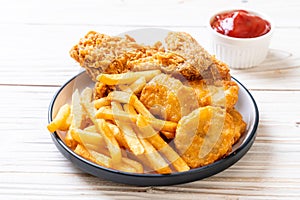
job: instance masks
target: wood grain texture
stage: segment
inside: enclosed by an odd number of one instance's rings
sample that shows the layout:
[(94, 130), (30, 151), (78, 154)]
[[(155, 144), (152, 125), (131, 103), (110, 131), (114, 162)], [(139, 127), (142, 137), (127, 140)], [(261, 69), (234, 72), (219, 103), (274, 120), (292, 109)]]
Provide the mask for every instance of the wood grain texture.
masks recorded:
[[(279, 1), (261, 0), (241, 1), (232, 0), (224, 1), (220, 0), (202, 1), (193, 0), (161, 1), (115, 0), (111, 1), (97, 0), (79, 1), (41, 1), (33, 0), (23, 1), (0, 1), (0, 131), (1, 140), (0, 151), (0, 199), (109, 199), (123, 200), (140, 199), (288, 199), (300, 199), (300, 87), (300, 50), (298, 42), (300, 38), (300, 28), (299, 17), (300, 1), (293, 0)], [(268, 56), (265, 61), (258, 66), (247, 70), (232, 70), (232, 75), (244, 84), (250, 91), (257, 102), (260, 113), (260, 120), (256, 140), (247, 154), (233, 166), (214, 176), (187, 184), (161, 187), (137, 187), (115, 183), (91, 176), (77, 169), (59, 153), (52, 141), (49, 133), (46, 129), (49, 103), (60, 86), (78, 73), (82, 69), (68, 55), (69, 50), (89, 29), (113, 35), (136, 28), (151, 27), (165, 28), (177, 31), (185, 31), (193, 35), (209, 51), (209, 40), (206, 21), (210, 13), (225, 7), (241, 7), (261, 10), (274, 18), (276, 28)]]

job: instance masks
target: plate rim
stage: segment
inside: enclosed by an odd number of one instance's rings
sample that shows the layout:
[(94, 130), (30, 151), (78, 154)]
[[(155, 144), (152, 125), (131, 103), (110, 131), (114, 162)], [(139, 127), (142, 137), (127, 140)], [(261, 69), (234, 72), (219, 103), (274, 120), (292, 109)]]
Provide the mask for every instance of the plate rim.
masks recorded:
[[(253, 104), (254, 110), (255, 111), (254, 116), (253, 128), (244, 142), (233, 152), (232, 152), (227, 156), (208, 165), (196, 168), (183, 172), (176, 172), (168, 174), (142, 174), (125, 172), (112, 169), (101, 166), (80, 156), (68, 147), (59, 136), (56, 131), (54, 133), (50, 133), (53, 141), (56, 146), (61, 153), (76, 166), (86, 173), (91, 174), (97, 177), (116, 182), (140, 186), (162, 186), (178, 184), (190, 182), (203, 179), (221, 172), (234, 164), (246, 154), (252, 145), (256, 137), (259, 120), (259, 112), (256, 101), (248, 89), (239, 81), (235, 77), (230, 77), (243, 88)], [(84, 70), (71, 78), (60, 87), (54, 95), (49, 105), (48, 112), (48, 124), (52, 121), (53, 108), (56, 100), (65, 87), (66, 87), (74, 80), (85, 73), (87, 75)], [(99, 175), (98, 169), (104, 174)], [(127, 177), (126, 181), (120, 177)], [(185, 177), (182, 179), (176, 179), (176, 178)]]

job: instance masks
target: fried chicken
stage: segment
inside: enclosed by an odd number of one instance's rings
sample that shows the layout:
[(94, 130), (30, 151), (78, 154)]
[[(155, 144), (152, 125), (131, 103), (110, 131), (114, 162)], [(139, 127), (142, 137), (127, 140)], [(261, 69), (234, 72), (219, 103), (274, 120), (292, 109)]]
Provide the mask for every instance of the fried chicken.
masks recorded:
[(231, 81), (223, 81), (215, 82), (215, 84), (211, 84), (208, 80), (208, 82), (204, 80), (196, 80), (194, 81), (189, 81), (188, 83), (195, 91), (199, 105), (201, 107), (209, 105), (222, 107), (227, 109), (225, 110), (231, 110), (237, 102), (238, 98), (238, 92), (239, 88), (237, 84), (235, 82)]
[(128, 35), (124, 37), (110, 36), (93, 31), (89, 31), (70, 51), (70, 56), (76, 60), (80, 65), (86, 69), (87, 73), (91, 76), (92, 80), (96, 82), (96, 77), (101, 73), (109, 73), (113, 74), (126, 72), (129, 71), (143, 71), (153, 69), (159, 69), (168, 74), (171, 74), (177, 78), (181, 76), (185, 79), (190, 80), (197, 80), (201, 79), (212, 80), (230, 80), (229, 68), (226, 64), (219, 61), (212, 56), (202, 47), (198, 43), (191, 35), (183, 32), (170, 32), (165, 39), (168, 50), (165, 49), (160, 41), (151, 46), (149, 45), (138, 44), (135, 40)]
[(179, 121), (174, 142), (181, 156), (188, 165), (192, 168), (204, 166), (212, 163), (221, 158), (225, 156), (230, 152), (235, 141), (234, 139), (235, 135), (235, 127), (232, 116), (223, 109), (219, 107), (206, 106), (197, 109), (188, 115), (181, 118), (181, 120)]
[(181, 81), (178, 80), (165, 74), (160, 74), (152, 79), (143, 89), (141, 93), (140, 98), (141, 102), (149, 109), (151, 113), (158, 117), (169, 121), (178, 122), (183, 116), (187, 115), (194, 110), (199, 107), (194, 90), (190, 87), (184, 86)]
[(247, 124), (243, 121), (243, 118), (241, 114), (234, 108), (235, 109), (230, 110), (229, 113), (232, 117), (233, 118), (234, 130), (234, 143), (238, 141), (238, 140), (241, 136), (246, 130), (246, 128)]
[(169, 32), (169, 33), (165, 39), (165, 42), (167, 46), (168, 50), (172, 51), (178, 54), (183, 56), (186, 60), (186, 62), (179, 66), (177, 70), (184, 76), (187, 77), (201, 77), (201, 72), (208, 69), (208, 68), (212, 63), (212, 56), (202, 47), (200, 45), (192, 36), (184, 32)]
[(151, 80), (143, 89), (140, 96), (141, 101), (150, 111), (154, 115), (162, 119), (178, 122), (180, 118), (188, 114), (198, 107), (203, 107), (208, 105), (225, 108), (228, 110), (232, 110), (238, 99), (238, 85), (232, 81), (221, 81), (215, 85), (207, 84), (205, 80), (185, 81), (185, 85), (180, 81), (165, 74), (160, 74)]
[(180, 55), (185, 58), (185, 62), (178, 65), (176, 71), (182, 75), (188, 80), (199, 80), (203, 79), (208, 80), (230, 80), (231, 78), (229, 72), (229, 67), (224, 63), (218, 60), (207, 52), (192, 36), (187, 33), (183, 32), (170, 32), (165, 39), (165, 42), (169, 51), (174, 52)]
[(125, 72), (129, 70), (126, 65), (124, 65), (116, 60), (119, 57), (123, 57), (124, 53), (134, 51), (141, 49), (150, 49), (154, 51), (160, 51), (161, 43), (154, 44), (153, 46), (148, 46), (136, 43), (134, 39), (127, 35), (124, 38), (115, 36), (110, 36), (92, 31), (90, 31), (70, 50), (70, 56), (76, 60), (80, 65), (86, 69), (87, 73), (91, 76), (92, 80), (96, 82), (96, 77), (101, 73), (109, 73), (113, 74)]

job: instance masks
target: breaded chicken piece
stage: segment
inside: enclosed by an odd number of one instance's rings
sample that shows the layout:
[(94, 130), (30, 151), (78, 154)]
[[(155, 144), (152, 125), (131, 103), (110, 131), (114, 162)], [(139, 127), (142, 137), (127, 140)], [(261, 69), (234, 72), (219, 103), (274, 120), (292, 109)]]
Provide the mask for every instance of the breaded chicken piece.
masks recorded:
[(141, 102), (155, 115), (162, 119), (177, 122), (181, 117), (186, 115), (195, 109), (209, 105), (221, 107), (227, 110), (232, 110), (238, 99), (238, 86), (235, 82), (231, 81), (221, 81), (215, 85), (208, 85), (205, 80), (197, 80), (193, 81), (185, 82), (185, 87), (180, 81), (165, 74), (161, 74), (150, 81), (143, 89), (140, 98)]
[(226, 112), (226, 110), (219, 107), (206, 106), (197, 109), (188, 115), (184, 117), (179, 121), (174, 142), (181, 156), (190, 167), (193, 168), (204, 166), (212, 163), (221, 158), (225, 156), (232, 150), (232, 146), (235, 142), (234, 138), (235, 134), (233, 120), (231, 115)]
[(168, 74), (172, 74), (173, 76), (190, 80), (202, 79), (211, 80), (230, 80), (229, 68), (226, 64), (219, 61), (213, 56), (212, 56), (202, 47), (198, 43), (193, 37), (186, 33), (182, 32), (170, 32), (165, 40), (169, 50), (165, 50), (160, 41), (151, 46), (136, 43), (134, 39), (127, 35), (124, 37), (110, 36), (93, 31), (89, 31), (70, 51), (70, 56), (76, 60), (85, 69), (92, 79), (94, 81), (96, 81), (96, 77), (101, 73), (117, 74), (129, 71), (143, 71), (153, 69), (159, 69)]
[(235, 109), (230, 110), (229, 113), (232, 117), (234, 125), (234, 142), (237, 142), (238, 140), (241, 136), (246, 130), (246, 128), (247, 124), (243, 121), (243, 118), (241, 114), (234, 108)]
[(91, 76), (92, 80), (96, 82), (96, 77), (101, 73), (107, 73), (116, 74), (128, 71), (129, 70), (126, 65), (124, 65), (116, 60), (118, 57), (122, 57), (126, 52), (135, 51), (141, 49), (150, 49), (154, 51), (160, 51), (161, 43), (158, 43), (153, 46), (148, 46), (136, 43), (134, 39), (127, 35), (123, 39), (123, 37), (114, 36), (110, 36), (93, 31), (89, 31), (84, 37), (85, 38), (80, 39), (79, 43), (72, 47), (69, 53), (72, 58), (79, 62), (80, 66), (84, 67), (90, 76)]
[(201, 79), (203, 79), (207, 81), (207, 82), (214, 83), (214, 82), (219, 80), (230, 81), (231, 79), (230, 70), (227, 64), (217, 59), (213, 56), (212, 57), (212, 63), (207, 70), (204, 70), (201, 75), (202, 75)]
[(151, 113), (158, 117), (169, 121), (178, 122), (180, 118), (188, 114), (194, 110), (199, 107), (194, 90), (190, 87), (184, 86), (182, 82), (168, 75), (164, 74), (160, 74), (153, 78), (150, 82), (146, 84), (141, 93), (140, 98), (141, 102), (149, 109)]
[(188, 84), (190, 86), (194, 89), (197, 96), (197, 98), (198, 102), (201, 107), (209, 105), (222, 107), (227, 109), (225, 110), (230, 110), (234, 107), (237, 102), (238, 98), (238, 94), (239, 88), (237, 84), (233, 81), (223, 81), (215, 82), (215, 84), (212, 84), (208, 81), (202, 79), (202, 80), (189, 81)]
[(176, 71), (181, 73), (186, 79), (191, 80), (198, 80), (202, 79), (209, 80), (230, 80), (231, 78), (229, 72), (229, 67), (224, 63), (218, 60), (207, 52), (192, 36), (187, 33), (183, 32), (170, 32), (165, 39), (165, 43), (167, 44), (167, 49), (172, 52), (174, 52), (182, 56), (185, 60), (185, 62), (177, 66)]
[(165, 40), (168, 50), (172, 51), (183, 56), (187, 61), (182, 65), (177, 70), (183, 74), (183, 76), (188, 77), (194, 76), (195, 77), (200, 77), (202, 72), (207, 69), (212, 63), (212, 57), (190, 34), (183, 32), (169, 32)]

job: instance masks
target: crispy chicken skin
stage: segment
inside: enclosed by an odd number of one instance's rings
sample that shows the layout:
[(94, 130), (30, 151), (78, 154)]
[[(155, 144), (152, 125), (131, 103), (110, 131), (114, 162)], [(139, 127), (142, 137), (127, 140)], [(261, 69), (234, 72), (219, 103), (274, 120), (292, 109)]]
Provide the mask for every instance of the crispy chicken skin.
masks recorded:
[(192, 36), (187, 33), (183, 32), (170, 32), (165, 39), (165, 43), (167, 44), (167, 49), (172, 52), (174, 52), (180, 55), (185, 58), (185, 62), (181, 63), (176, 70), (188, 80), (197, 80), (201, 79), (212, 80), (230, 80), (231, 78), (229, 72), (229, 67), (224, 63), (218, 60), (207, 52)]
[(246, 127), (247, 125), (243, 120), (243, 118), (241, 114), (234, 108), (235, 109), (230, 110), (229, 113), (232, 117), (233, 118), (234, 130), (234, 142), (237, 142), (240, 137), (241, 137), (242, 133), (244, 133), (246, 131)]
[(96, 31), (90, 31), (83, 37), (85, 38), (80, 39), (79, 43), (72, 47), (70, 51), (70, 56), (78, 62), (80, 66), (84, 67), (93, 80), (96, 81), (96, 77), (101, 73), (108, 73), (115, 74), (125, 72), (129, 70), (126, 65), (120, 64), (116, 58), (121, 57), (127, 52), (135, 51), (141, 49), (151, 49), (155, 51), (159, 50), (160, 45), (155, 45), (152, 47), (143, 45), (136, 43), (134, 39), (127, 35), (125, 37), (111, 36), (95, 32)]
[(178, 122), (183, 117), (199, 107), (209, 106), (208, 105), (225, 108), (229, 111), (233, 109), (238, 99), (238, 85), (232, 81), (222, 81), (215, 85), (207, 84), (205, 80), (199, 80), (184, 82), (185, 85), (180, 81), (165, 74), (160, 74), (151, 80), (143, 89), (140, 96), (141, 102), (149, 109), (151, 113), (158, 117), (169, 121)]
[(126, 72), (130, 70), (133, 71), (143, 71), (151, 69), (159, 69), (168, 74), (171, 74), (177, 77), (183, 76), (185, 79), (190, 80), (204, 79), (209, 80), (230, 80), (229, 68), (226, 64), (219, 61), (212, 56), (202, 47), (198, 43), (191, 35), (183, 32), (170, 32), (165, 39), (167, 50), (163, 47), (161, 42), (158, 42), (151, 46), (149, 45), (138, 44), (135, 40), (128, 35), (124, 37), (110, 36), (93, 31), (89, 31), (70, 51), (70, 56), (78, 62), (82, 67), (86, 69), (87, 73), (91, 76), (92, 80), (96, 82), (96, 77), (101, 73), (109, 73), (113, 74)]
[(227, 109), (225, 110), (231, 110), (237, 102), (238, 98), (238, 94), (239, 88), (237, 84), (235, 82), (231, 81), (221, 81), (217, 83), (213, 84), (202, 79), (202, 80), (189, 81), (188, 83), (195, 91), (199, 105), (201, 107), (209, 105), (222, 107)]
[(188, 77), (201, 77), (201, 72), (209, 68), (209, 67), (212, 63), (212, 56), (190, 35), (184, 32), (170, 32), (165, 39), (165, 42), (167, 45), (168, 50), (172, 51), (181, 55), (186, 59), (186, 62), (180, 66), (177, 70), (182, 73), (183, 76)]
[(187, 115), (194, 110), (199, 107), (194, 90), (190, 87), (185, 86), (178, 80), (165, 74), (160, 74), (152, 79), (143, 89), (141, 93), (140, 98), (141, 102), (156, 116), (162, 119), (168, 120), (169, 121), (178, 122), (183, 116)]
[(204, 166), (214, 162), (219, 159), (225, 156), (230, 152), (235, 141), (234, 139), (235, 133), (235, 125), (233, 122), (233, 117), (223, 109), (219, 107), (206, 106), (197, 109), (188, 115), (184, 117), (179, 121), (174, 142), (178, 151), (187, 164), (192, 168)]

